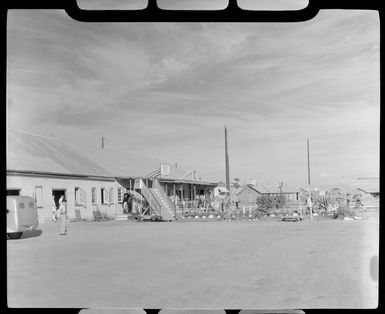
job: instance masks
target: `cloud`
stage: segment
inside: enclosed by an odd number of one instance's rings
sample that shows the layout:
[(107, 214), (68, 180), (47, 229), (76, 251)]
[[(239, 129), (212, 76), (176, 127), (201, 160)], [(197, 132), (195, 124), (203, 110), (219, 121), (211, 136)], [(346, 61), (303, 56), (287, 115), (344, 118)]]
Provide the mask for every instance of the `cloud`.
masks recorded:
[(231, 171), (236, 177), (272, 179), (278, 178), (300, 183), (305, 180), (303, 174), (306, 157), (304, 153), (306, 138), (311, 138), (315, 178), (322, 173), (337, 173), (338, 168), (343, 170), (377, 167), (379, 131), (379, 45), (378, 16), (373, 12), (347, 11), (323, 11), (311, 21), (291, 24), (279, 23), (116, 23), (80, 23), (72, 20), (60, 11), (11, 11), (8, 18), (7, 73), (8, 125), (19, 125), (27, 131), (54, 134), (81, 150), (97, 144), (101, 135), (105, 136), (113, 147), (119, 147), (123, 141), (143, 155), (156, 155), (173, 162), (182, 160), (190, 167), (219, 179), (223, 179), (223, 124), (229, 127)]

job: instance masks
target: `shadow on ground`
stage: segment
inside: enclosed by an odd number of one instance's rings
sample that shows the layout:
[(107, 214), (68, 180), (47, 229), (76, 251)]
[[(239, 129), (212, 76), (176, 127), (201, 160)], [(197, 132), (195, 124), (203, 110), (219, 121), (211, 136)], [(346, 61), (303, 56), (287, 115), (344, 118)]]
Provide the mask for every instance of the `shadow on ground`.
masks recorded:
[(24, 232), (23, 233), (21, 237), (19, 238), (21, 239), (37, 237), (42, 235), (43, 231), (39, 229), (35, 230), (28, 230)]

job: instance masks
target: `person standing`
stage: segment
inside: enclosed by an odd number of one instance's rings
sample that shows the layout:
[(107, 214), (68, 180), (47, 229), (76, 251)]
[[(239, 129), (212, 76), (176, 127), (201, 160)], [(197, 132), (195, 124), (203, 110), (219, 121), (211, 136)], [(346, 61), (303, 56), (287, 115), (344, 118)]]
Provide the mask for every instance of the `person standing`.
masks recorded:
[(127, 193), (125, 193), (123, 199), (122, 208), (123, 206), (123, 213), (126, 214), (128, 213), (128, 201), (129, 197)]
[(52, 195), (52, 219), (55, 223), (57, 220), (57, 207), (55, 199), (55, 197), (56, 196)]
[(66, 222), (67, 224), (67, 214), (66, 201), (64, 197), (64, 195), (62, 195), (59, 200), (60, 221), (60, 235), (66, 235), (67, 231)]
[(200, 208), (204, 207), (205, 203), (204, 205), (205, 201), (205, 197), (202, 193), (199, 197), (200, 204), (199, 205)]

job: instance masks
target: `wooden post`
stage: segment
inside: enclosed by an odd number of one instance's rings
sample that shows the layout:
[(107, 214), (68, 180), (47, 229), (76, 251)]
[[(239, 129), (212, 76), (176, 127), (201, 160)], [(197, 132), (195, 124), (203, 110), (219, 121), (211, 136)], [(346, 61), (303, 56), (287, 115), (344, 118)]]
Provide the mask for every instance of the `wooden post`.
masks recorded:
[[(230, 183), (229, 164), (228, 147), (227, 130), (226, 126), (224, 126), (225, 136), (225, 162), (226, 180), (226, 188), (229, 192), (230, 190)], [(230, 196), (226, 197), (226, 209), (229, 210), (229, 200)]]
[(174, 181), (173, 186), (174, 200), (175, 206), (177, 206), (176, 197), (176, 185)]
[(181, 183), (180, 192), (181, 190), (181, 198), (180, 198), (182, 209), (182, 214), (184, 214), (184, 208), (183, 204), (184, 206), (183, 199), (184, 198), (183, 191), (183, 183)]
[(193, 184), (190, 184), (190, 201), (194, 200), (193, 199)]

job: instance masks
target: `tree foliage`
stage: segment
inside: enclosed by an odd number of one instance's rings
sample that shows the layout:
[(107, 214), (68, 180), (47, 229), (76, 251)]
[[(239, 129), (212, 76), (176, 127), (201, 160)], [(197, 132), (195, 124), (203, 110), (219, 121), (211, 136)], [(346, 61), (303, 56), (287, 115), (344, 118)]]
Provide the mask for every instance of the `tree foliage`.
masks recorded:
[(261, 194), (263, 195), (258, 196), (256, 200), (256, 204), (257, 204), (259, 210), (262, 211), (267, 214), (276, 210), (284, 207), (286, 204), (287, 199), (286, 198), (283, 194), (279, 194), (273, 195)]
[(312, 195), (313, 206), (317, 209), (324, 212), (328, 211), (330, 207), (334, 205), (336, 203), (338, 203), (336, 196), (330, 193), (325, 192), (327, 193), (323, 194), (317, 194), (313, 196)]

